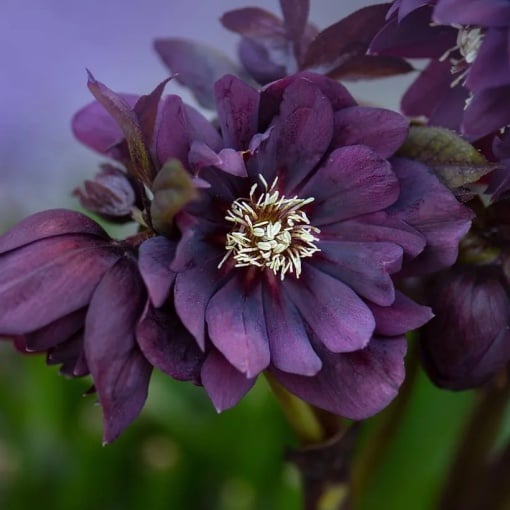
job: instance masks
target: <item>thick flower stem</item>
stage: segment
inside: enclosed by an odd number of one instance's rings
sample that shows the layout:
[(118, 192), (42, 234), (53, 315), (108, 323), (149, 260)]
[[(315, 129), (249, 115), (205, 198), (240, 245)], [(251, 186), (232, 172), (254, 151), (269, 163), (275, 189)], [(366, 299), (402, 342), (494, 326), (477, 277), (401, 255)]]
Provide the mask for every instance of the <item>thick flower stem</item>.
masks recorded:
[(358, 431), (358, 427), (354, 425), (347, 428), (343, 420), (324, 411), (315, 408), (291, 394), (276, 381), (272, 375), (266, 372), (265, 376), (278, 400), (287, 419), (302, 447), (288, 452), (287, 458), (297, 466), (301, 474), (304, 492), (304, 510), (347, 510), (351, 509), (350, 488), (350, 466)]
[[(485, 486), (484, 481), (488, 481), (487, 477), (490, 469), (491, 455), (510, 397), (510, 383), (507, 372), (502, 383), (498, 380), (492, 381), (481, 393), (468, 422), (462, 438), (438, 507), (439, 510), (472, 510), (479, 508), (477, 502), (485, 498)], [(506, 491), (506, 486), (499, 489)], [(506, 497), (502, 495), (502, 501)], [(496, 507), (504, 509), (508, 507)]]

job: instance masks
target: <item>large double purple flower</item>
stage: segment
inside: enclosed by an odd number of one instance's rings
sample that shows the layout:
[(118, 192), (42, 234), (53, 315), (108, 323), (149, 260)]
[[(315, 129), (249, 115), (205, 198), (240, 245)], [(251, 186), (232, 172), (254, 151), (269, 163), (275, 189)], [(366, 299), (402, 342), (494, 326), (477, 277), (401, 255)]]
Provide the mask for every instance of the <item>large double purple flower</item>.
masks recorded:
[(207, 355), (201, 373), (202, 382), (218, 410), (234, 404), (250, 388), (258, 374), (268, 369), (284, 387), (312, 404), (350, 418), (361, 419), (377, 412), (394, 397), (404, 377), (405, 333), (430, 319), (431, 311), (414, 303), (396, 290), (391, 277), (403, 269), (409, 273), (426, 272), (453, 264), (459, 239), (470, 227), (470, 215), (422, 164), (392, 156), (407, 136), (407, 121), (398, 114), (385, 110), (358, 106), (342, 85), (317, 74), (301, 73), (270, 84), (259, 93), (232, 75), (223, 77), (215, 86), (218, 116), (224, 147), (218, 154), (202, 143), (191, 144), (189, 160), (194, 171), (210, 184), (201, 201), (193, 204), (180, 219), (182, 234), (172, 267), (177, 273), (174, 289), (174, 303), (180, 318)]

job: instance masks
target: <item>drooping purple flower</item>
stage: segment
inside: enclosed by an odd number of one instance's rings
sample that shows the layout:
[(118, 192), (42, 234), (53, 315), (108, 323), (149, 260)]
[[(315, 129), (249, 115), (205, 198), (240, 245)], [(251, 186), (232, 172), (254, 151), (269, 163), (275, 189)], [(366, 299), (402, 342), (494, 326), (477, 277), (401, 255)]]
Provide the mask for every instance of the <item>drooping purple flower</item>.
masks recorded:
[(174, 274), (164, 269), (170, 262), (176, 243), (154, 236), (138, 246), (147, 235), (119, 242), (110, 239), (100, 226), (80, 213), (64, 210), (51, 210), (30, 216), (0, 237), (0, 336), (14, 338), (18, 347), (28, 352), (46, 352), (48, 364), (61, 364), (61, 373), (71, 377), (79, 377), (90, 374), (102, 408), (104, 425), (104, 443), (111, 442), (139, 413), (145, 401), (152, 367), (156, 367), (176, 378), (197, 381), (202, 355), (169, 307), (163, 319), (154, 307), (164, 305)]
[(507, 43), (510, 27), (510, 6), (498, 0), (489, 0), (482, 2), (474, 0), (440, 0), (414, 1), (395, 2), (389, 12), (390, 16), (386, 25), (376, 36), (371, 45), (371, 51), (380, 54), (419, 58), (425, 57), (433, 59), (406, 93), (402, 101), (402, 110), (410, 116), (426, 115), (430, 123), (456, 129), (473, 141), (507, 125), (510, 121), (510, 109), (506, 107), (506, 99), (510, 90), (510, 63), (507, 53)]
[(215, 86), (219, 122), (224, 148), (217, 154), (198, 143), (192, 144), (189, 158), (196, 173), (210, 184), (201, 201), (192, 203), (181, 217), (182, 235), (172, 267), (177, 273), (173, 292), (176, 311), (207, 356), (201, 372), (202, 383), (219, 410), (235, 404), (262, 371), (269, 369), (280, 383), (306, 401), (338, 414), (358, 419), (374, 414), (394, 397), (403, 378), (404, 333), (430, 320), (431, 313), (396, 291), (391, 277), (403, 268), (414, 274), (436, 270), (454, 263), (458, 242), (469, 227), (471, 214), (444, 188), (424, 165), (392, 156), (407, 137), (408, 122), (398, 114), (385, 110), (358, 106), (343, 86), (318, 74), (302, 73), (272, 83), (259, 93), (233, 76), (223, 77)]

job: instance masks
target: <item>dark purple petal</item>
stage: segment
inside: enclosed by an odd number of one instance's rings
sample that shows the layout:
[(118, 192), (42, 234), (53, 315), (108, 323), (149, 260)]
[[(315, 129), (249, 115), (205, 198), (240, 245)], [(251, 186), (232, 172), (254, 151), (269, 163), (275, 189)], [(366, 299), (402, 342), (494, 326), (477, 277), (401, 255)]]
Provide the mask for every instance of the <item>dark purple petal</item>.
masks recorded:
[(303, 67), (318, 69), (327, 72), (343, 63), (357, 54), (364, 54), (370, 42), (378, 30), (384, 25), (388, 4), (379, 4), (366, 7), (356, 11), (323, 30), (312, 40), (303, 59)]
[(361, 146), (351, 146), (338, 149), (332, 152), (326, 162), (317, 171), (300, 191), (300, 197), (312, 197), (316, 200), (310, 205), (313, 210), (311, 217), (312, 223), (318, 227), (384, 209), (394, 203), (399, 195), (399, 183), (389, 163), (367, 147)]
[(217, 152), (222, 146), (221, 137), (209, 121), (194, 109), (184, 104), (179, 96), (169, 95), (164, 100), (157, 120), (154, 137), (154, 150), (161, 166), (171, 158), (179, 159), (184, 166), (188, 166), (188, 155), (191, 143), (195, 141), (204, 143)]
[(447, 273), (439, 274), (430, 293), (436, 316), (426, 327), (422, 347), (425, 368), (434, 382), (440, 386), (452, 389), (464, 389), (480, 385), (505, 366), (510, 358), (510, 337), (509, 333), (510, 319), (508, 284), (500, 268), (493, 266), (477, 267), (468, 266), (452, 269)]
[[(123, 159), (116, 149), (117, 144), (124, 138), (123, 132), (116, 121), (99, 101), (93, 101), (74, 114), (72, 121), (72, 128), (74, 136), (82, 143), (91, 148), (101, 153), (116, 159)], [(129, 94), (118, 94), (125, 101), (129, 108), (133, 108), (140, 96)]]
[(82, 234), (99, 237), (105, 240), (109, 238), (101, 226), (86, 216), (78, 212), (64, 209), (54, 209), (33, 214), (29, 216), (21, 221), (0, 237), (0, 254), (34, 242), (42, 239), (69, 234)]
[(166, 39), (155, 39), (154, 46), (156, 51), (164, 63), (176, 76), (176, 80), (186, 87), (189, 87), (200, 105), (206, 108), (214, 109), (214, 83), (222, 76), (226, 74), (239, 74), (235, 65), (223, 54), (207, 45), (179, 38), (170, 38)]
[(371, 303), (367, 303), (375, 318), (376, 324), (376, 334), (393, 337), (402, 335), (412, 330), (419, 328), (432, 319), (434, 315), (431, 308), (417, 304), (397, 290), (395, 300), (391, 306), (381, 306)]
[(264, 46), (259, 44), (251, 39), (245, 38), (241, 38), (238, 49), (239, 57), (246, 71), (260, 84), (266, 84), (283, 77), (287, 74), (285, 66), (277, 64), (271, 61), (268, 51)]
[(282, 283), (286, 293), (301, 314), (304, 320), (313, 331), (321, 343), (332, 352), (348, 352), (361, 349), (367, 345), (374, 331), (375, 323), (372, 313), (355, 292), (342, 282), (316, 269), (308, 263), (303, 263), (303, 272), (300, 278), (287, 277)]
[(71, 313), (57, 320), (42, 328), (25, 335), (26, 349), (29, 351), (44, 351), (52, 347), (64, 342), (76, 334), (83, 328), (85, 319), (86, 309), (84, 308)]
[(139, 259), (138, 264), (140, 272), (149, 293), (152, 304), (156, 307), (162, 306), (168, 295), (171, 286), (175, 278), (175, 272), (170, 269), (170, 265), (172, 261), (175, 251), (175, 243), (162, 236), (158, 236), (147, 240), (140, 245), (139, 250)]
[(400, 158), (396, 158), (392, 161), (394, 170), (397, 175), (401, 184), (401, 193), (398, 200), (388, 211), (391, 216), (406, 222), (424, 235), (427, 241), (427, 247), (418, 257), (404, 266), (405, 274), (425, 274), (452, 265), (457, 258), (459, 241), (466, 234), (470, 227), (473, 214), (471, 210), (460, 204), (448, 188), (441, 184), (435, 175), (425, 166), (418, 162)]
[(298, 63), (301, 57), (302, 41), (303, 35), (305, 31), (309, 14), (310, 4), (310, 0), (280, 0), (280, 6), (283, 14), (284, 24), (286, 31), (287, 38), (292, 42), (294, 54)]
[(194, 339), (175, 316), (172, 310), (165, 309), (157, 310), (148, 305), (146, 313), (136, 328), (136, 337), (138, 345), (147, 360), (156, 368), (178, 380), (191, 381), (198, 383), (200, 379), (200, 370), (204, 359), (204, 355), (197, 345)]
[(60, 318), (85, 306), (89, 301), (93, 291), (106, 270), (116, 262), (121, 254), (107, 248), (104, 242), (99, 242), (94, 238), (70, 235), (41, 240), (0, 257), (0, 332), (7, 335), (20, 334), (41, 328)]
[(84, 348), (87, 361), (103, 411), (103, 443), (111, 443), (122, 431), (139, 413), (145, 402), (152, 368), (138, 348), (135, 336), (135, 329), (142, 313), (146, 300), (145, 291), (134, 261), (125, 258), (119, 260), (105, 275), (99, 284), (90, 302), (85, 327)]
[(455, 47), (458, 30), (448, 26), (431, 26), (431, 7), (427, 6), (416, 10), (401, 20), (393, 18), (380, 30), (371, 42), (369, 50), (372, 53), (412, 58), (434, 58), (438, 59), (449, 49)]
[(463, 134), (471, 139), (477, 139), (482, 137), (510, 124), (510, 109), (507, 101), (510, 94), (510, 86), (506, 86), (488, 89), (475, 93), (465, 112), (461, 130)]
[(53, 365), (60, 364), (61, 366), (59, 370), (60, 373), (69, 377), (81, 377), (89, 374), (89, 370), (87, 364), (83, 351), (83, 332), (81, 331), (62, 343), (50, 349), (47, 356), (47, 365)]
[(321, 252), (314, 257), (314, 267), (341, 281), (346, 284), (358, 294), (368, 300), (382, 306), (388, 306), (392, 304), (395, 298), (395, 290), (390, 275), (400, 269), (402, 261), (403, 250), (400, 246), (386, 242), (378, 243), (368, 242), (368, 243), (339, 240), (340, 241), (322, 241), (317, 244)]
[(215, 350), (209, 351), (209, 353), (202, 367), (201, 376), (202, 383), (212, 402), (218, 412), (225, 410), (237, 404), (242, 397), (251, 389), (256, 379), (254, 378), (247, 378), (245, 374), (238, 371), (219, 353)]
[(259, 95), (257, 91), (235, 76), (229, 75), (224, 76), (215, 83), (214, 88), (219, 123), (224, 145), (238, 151), (247, 149), (250, 141), (257, 131), (259, 100)]
[(233, 366), (249, 378), (255, 377), (269, 365), (270, 359), (269, 341), (264, 318), (264, 312), (262, 302), (262, 289), (260, 283), (254, 284), (253, 288), (245, 289), (242, 278), (237, 274), (211, 297), (206, 310), (206, 319), (209, 336), (212, 342)]
[(401, 115), (386, 109), (363, 107), (349, 107), (335, 113), (334, 124), (333, 146), (358, 145), (365, 145), (384, 158), (392, 156), (400, 147), (407, 137), (409, 129), (409, 121)]
[(333, 354), (325, 351), (320, 354), (324, 364), (323, 368), (316, 376), (308, 377), (290, 374), (274, 370), (272, 372), (276, 379), (291, 392), (309, 403), (338, 415), (355, 420), (365, 419), (375, 414), (386, 406), (396, 395), (405, 375), (404, 358), (406, 351), (406, 339), (400, 338), (385, 340), (374, 338), (365, 349), (345, 354)]
[(306, 78), (302, 77), (288, 86), (284, 93), (280, 108), (280, 115), (276, 120), (267, 142), (261, 146), (250, 162), (256, 167), (256, 172), (262, 174), (270, 184), (278, 172), (280, 179), (280, 188), (286, 193), (290, 193), (300, 183), (322, 158), (331, 141), (333, 130), (333, 113), (330, 102), (319, 89)]
[(189, 156), (189, 161), (194, 171), (199, 171), (205, 167), (213, 166), (222, 170), (232, 175), (243, 177), (247, 176), (246, 168), (241, 153), (229, 148), (223, 149), (218, 153), (214, 152), (209, 146), (202, 142), (193, 142), (190, 149)]
[(488, 26), (500, 26), (505, 27), (510, 25), (510, 6), (507, 0), (441, 0), (436, 6), (434, 10), (433, 17), (434, 21), (445, 24), (469, 25)]
[(205, 350), (205, 314), (210, 298), (224, 281), (225, 277), (217, 267), (222, 257), (221, 253), (212, 252), (208, 245), (191, 238), (190, 240), (184, 238), (178, 246), (177, 262), (181, 263), (181, 272), (177, 274), (175, 282), (174, 293), (175, 308), (183, 323), (194, 337), (201, 348)]
[(302, 316), (279, 286), (273, 285), (264, 285), (263, 297), (264, 312), (271, 353), (271, 364), (278, 369), (286, 372), (309, 376), (314, 375), (321, 369), (322, 363), (312, 347)]
[(426, 245), (426, 241), (425, 236), (409, 225), (405, 221), (390, 217), (385, 211), (380, 211), (375, 213), (357, 217), (356, 219), (348, 220), (333, 224), (321, 227), (321, 239), (342, 239), (347, 241), (370, 242), (392, 242), (402, 247), (406, 255), (413, 258), (423, 251)]
[(414, 70), (413, 66), (402, 58), (382, 55), (368, 55), (363, 54), (354, 56), (345, 62), (329, 71), (327, 75), (334, 79), (338, 79), (354, 81), (364, 79), (369, 79), (385, 77), (408, 73)]

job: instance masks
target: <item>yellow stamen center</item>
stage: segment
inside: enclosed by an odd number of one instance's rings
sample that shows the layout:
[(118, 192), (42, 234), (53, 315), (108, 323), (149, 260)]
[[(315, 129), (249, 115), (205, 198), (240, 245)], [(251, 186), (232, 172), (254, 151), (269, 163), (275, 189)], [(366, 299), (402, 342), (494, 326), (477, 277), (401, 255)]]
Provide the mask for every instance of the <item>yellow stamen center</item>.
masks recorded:
[(255, 266), (264, 269), (269, 268), (283, 280), (287, 272), (294, 273), (298, 279), (301, 273), (301, 258), (310, 257), (320, 249), (314, 244), (319, 239), (313, 235), (321, 232), (319, 229), (311, 225), (303, 207), (312, 202), (314, 198), (301, 199), (296, 196), (287, 199), (276, 189), (277, 177), (270, 187), (260, 174), (260, 179), (264, 188), (263, 193), (257, 193), (258, 184), (253, 184), (248, 198), (241, 198), (234, 201), (225, 219), (233, 224), (232, 231), (227, 234), (225, 246), (226, 254), (218, 266), (220, 268), (231, 255), (235, 261), (235, 267)]

